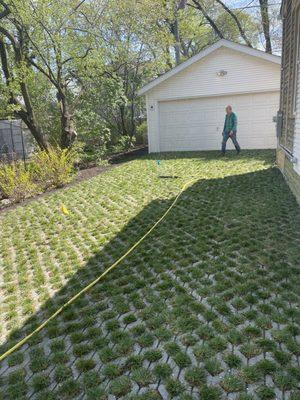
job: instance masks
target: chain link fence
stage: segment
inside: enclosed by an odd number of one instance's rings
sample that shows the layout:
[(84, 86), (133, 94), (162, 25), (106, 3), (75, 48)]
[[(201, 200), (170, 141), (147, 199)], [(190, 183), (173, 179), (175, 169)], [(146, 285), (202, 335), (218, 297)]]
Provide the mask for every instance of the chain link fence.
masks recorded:
[(10, 163), (16, 160), (22, 160), (25, 162), (28, 157), (33, 150), (29, 140), (28, 129), (24, 127), (21, 120), (0, 120), (0, 162), (5, 162)]

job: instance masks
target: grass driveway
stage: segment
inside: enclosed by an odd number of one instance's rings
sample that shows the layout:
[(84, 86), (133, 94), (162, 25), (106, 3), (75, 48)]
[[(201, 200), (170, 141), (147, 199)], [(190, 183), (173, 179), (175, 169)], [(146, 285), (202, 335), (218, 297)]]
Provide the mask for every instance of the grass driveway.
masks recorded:
[[(194, 177), (194, 183), (186, 189), (175, 208), (155, 230), (118, 268), (66, 310), (28, 343), (0, 364), (0, 398), (7, 399), (146, 399), (199, 399), (207, 400), (230, 399), (300, 399), (299, 290), (300, 209), (278, 170), (274, 166), (274, 152), (270, 151), (244, 152), (238, 157), (232, 152), (220, 159), (215, 152), (163, 155), (160, 167), (151, 156), (128, 162), (91, 179), (0, 214), (0, 290), (1, 302), (0, 323), (1, 353), (29, 333), (60, 306), (123, 254), (158, 219), (171, 203), (184, 182)], [(71, 212), (69, 216), (62, 214), (59, 208), (63, 202)]]

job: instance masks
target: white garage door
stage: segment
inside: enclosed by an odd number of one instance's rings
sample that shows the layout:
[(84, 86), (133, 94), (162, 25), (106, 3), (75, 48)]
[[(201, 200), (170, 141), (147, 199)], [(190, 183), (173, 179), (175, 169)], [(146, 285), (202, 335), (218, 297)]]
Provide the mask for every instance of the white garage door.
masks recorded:
[[(220, 148), (226, 105), (231, 104), (238, 117), (238, 132), (237, 136), (242, 149), (251, 149), (276, 148), (276, 138), (275, 125), (272, 118), (276, 115), (279, 104), (279, 92), (264, 93), (192, 99), (168, 101), (159, 102), (159, 131), (160, 151), (215, 150)], [(229, 138), (227, 149), (234, 148)]]

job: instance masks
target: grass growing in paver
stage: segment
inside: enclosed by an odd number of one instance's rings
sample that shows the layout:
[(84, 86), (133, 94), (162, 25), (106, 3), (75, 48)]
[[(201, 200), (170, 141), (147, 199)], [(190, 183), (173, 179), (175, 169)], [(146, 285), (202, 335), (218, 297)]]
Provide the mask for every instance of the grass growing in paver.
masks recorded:
[[(194, 182), (185, 190), (176, 206), (167, 217), (137, 249), (101, 282), (74, 303), (24, 346), (0, 364), (1, 397), (11, 399), (25, 398), (48, 399), (106, 399), (108, 395), (130, 399), (150, 399), (166, 398), (216, 400), (230, 396), (241, 400), (283, 398), (297, 399), (299, 395), (299, 297), (297, 290), (300, 218), (299, 208), (278, 170), (274, 166), (274, 153), (270, 151), (244, 152), (239, 157), (232, 153), (220, 159), (215, 152), (160, 155), (162, 165), (158, 168), (152, 155), (128, 162), (101, 175), (0, 214), (0, 257), (1, 305), (0, 321), (1, 353), (29, 333), (66, 301), (116, 260), (147, 231), (169, 206), (184, 183), (194, 177)], [(67, 217), (60, 212), (60, 203), (65, 204), (71, 213)], [(177, 175), (174, 179), (159, 176)]]

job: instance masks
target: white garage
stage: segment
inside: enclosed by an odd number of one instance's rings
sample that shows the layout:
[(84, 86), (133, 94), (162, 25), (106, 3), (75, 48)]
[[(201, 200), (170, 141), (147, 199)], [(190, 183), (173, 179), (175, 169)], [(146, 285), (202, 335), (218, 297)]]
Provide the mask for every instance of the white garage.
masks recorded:
[[(225, 40), (220, 41), (151, 82), (142, 88), (138, 94), (146, 96), (148, 132), (149, 152), (200, 150), (215, 150), (220, 148), (226, 105), (231, 104), (238, 118), (238, 139), (242, 149), (252, 149), (275, 148), (277, 144), (275, 126), (273, 119), (277, 112), (279, 105), (280, 75), (280, 57), (272, 55)], [(230, 140), (227, 148), (233, 148)]]

